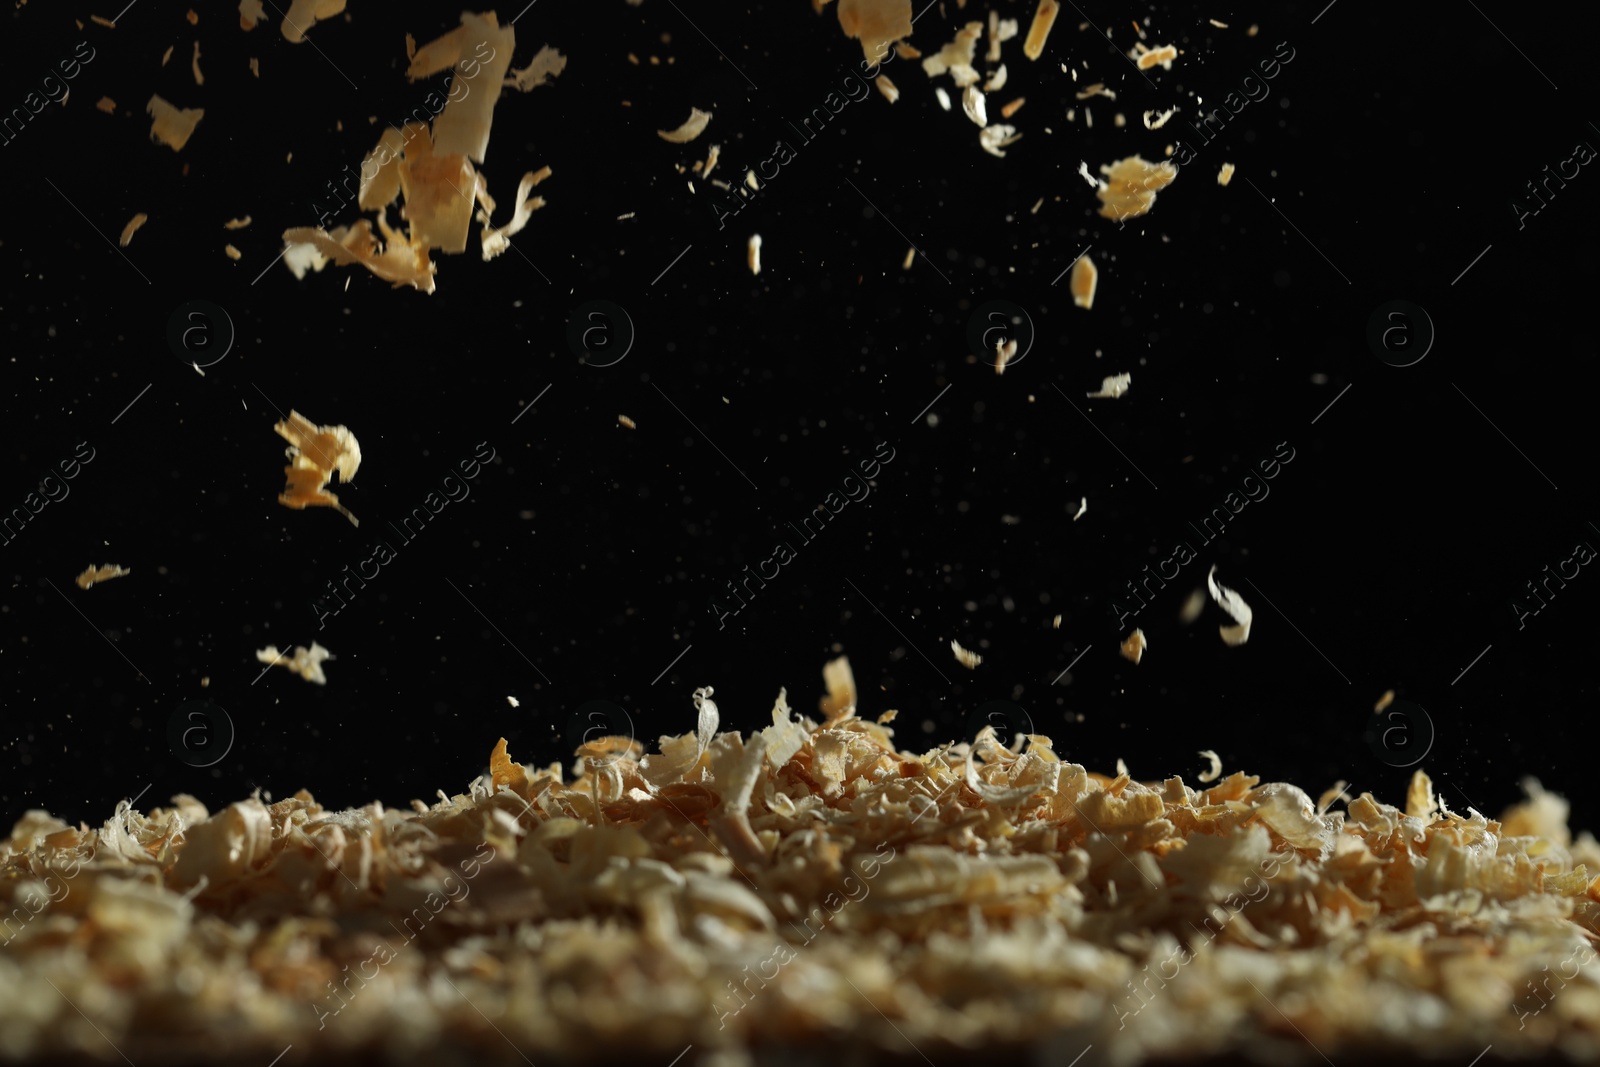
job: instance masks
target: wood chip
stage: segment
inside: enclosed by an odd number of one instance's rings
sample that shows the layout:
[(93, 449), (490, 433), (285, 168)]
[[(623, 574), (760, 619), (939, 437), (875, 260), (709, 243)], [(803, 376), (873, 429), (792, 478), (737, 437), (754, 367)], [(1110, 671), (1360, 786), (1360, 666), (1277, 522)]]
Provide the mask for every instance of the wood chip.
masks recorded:
[(1089, 256), (1085, 253), (1075, 262), (1069, 284), (1075, 305), (1091, 310), (1097, 289), (1099, 271)]
[(1139, 56), (1136, 62), (1139, 70), (1147, 70), (1160, 64), (1165, 69), (1171, 69), (1171, 62), (1179, 55), (1176, 47), (1172, 45), (1166, 45), (1145, 52)]
[(242, 258), (242, 252), (235, 246), (230, 243), (224, 245), (224, 252), (229, 258), (236, 261)]
[(1231, 646), (1242, 645), (1248, 641), (1253, 617), (1253, 611), (1237, 592), (1222, 586), (1214, 578), (1216, 568), (1214, 564), (1207, 576), (1207, 585), (1212, 597), (1218, 605), (1234, 619), (1235, 625), (1223, 625), (1218, 629), (1225, 643)]
[(97, 568), (92, 564), (81, 573), (75, 579), (77, 585), (82, 589), (87, 589), (96, 583), (131, 574), (131, 569), (126, 569), (114, 564), (110, 564)]
[(131, 241), (135, 232), (143, 226), (148, 219), (147, 214), (141, 212), (134, 215), (124, 227), (119, 240), (119, 247), (127, 247)]
[(320, 664), (335, 657), (325, 648), (314, 641), (309, 650), (298, 646), (294, 649), (292, 656), (280, 653), (275, 645), (269, 645), (255, 653), (258, 662), (284, 667), (309, 682), (324, 686), (327, 680)]
[(950, 646), (957, 661), (969, 669), (975, 670), (982, 661), (983, 657), (961, 646), (956, 640), (952, 639)]
[(1125, 158), (1110, 166), (1102, 166), (1099, 171), (1108, 178), (1096, 194), (1103, 204), (1098, 213), (1104, 218), (1120, 220), (1145, 215), (1153, 206), (1158, 190), (1164, 188), (1177, 177), (1177, 167), (1164, 160), (1153, 164), (1137, 155)]
[(1131, 373), (1123, 373), (1117, 375), (1104, 377), (1100, 390), (1086, 394), (1090, 398), (1119, 398), (1127, 392), (1131, 384)]
[(154, 118), (150, 134), (152, 140), (168, 145), (175, 152), (182, 151), (206, 112), (202, 109), (177, 108), (158, 95), (152, 95), (146, 106), (146, 112)]
[(109, 114), (114, 114), (116, 109), (116, 104), (110, 97), (102, 96), (96, 105), (97, 109)]
[(691, 113), (688, 119), (675, 130), (657, 130), (658, 136), (671, 143), (689, 143), (702, 134), (713, 117), (711, 112), (701, 110), (697, 108), (691, 108)]
[(1120, 644), (1120, 654), (1137, 665), (1141, 662), (1143, 654), (1148, 647), (1147, 641), (1142, 629), (1135, 629), (1131, 635)]
[(292, 409), (288, 419), (275, 424), (274, 430), (289, 443), (285, 453), (292, 462), (285, 469), (287, 484), (277, 502), (298, 511), (314, 505), (330, 507), (347, 517), (354, 526), (360, 523), (326, 488), (336, 473), (341, 484), (347, 484), (353, 480), (362, 459), (359, 443), (346, 426), (317, 426)]
[(620, 413), (617, 417), (620, 425), (628, 429), (633, 430), (637, 428), (636, 423), (629, 417)]
[(1230, 162), (1224, 162), (1221, 167), (1217, 176), (1217, 183), (1221, 186), (1227, 186), (1230, 182), (1235, 172), (1235, 165)]
[(1042, 54), (1047, 40), (1059, 13), (1060, 5), (1056, 0), (1040, 0), (1023, 46), (1024, 55), (1031, 60), (1038, 60)]
[(230, 219), (223, 224), (226, 230), (233, 231), (245, 228), (251, 224), (252, 220), (251, 216), (247, 215), (240, 218)]
[(239, 12), (241, 29), (247, 32), (251, 31), (259, 24), (267, 20), (264, 8), (264, 0), (239, 0), (238, 8)]

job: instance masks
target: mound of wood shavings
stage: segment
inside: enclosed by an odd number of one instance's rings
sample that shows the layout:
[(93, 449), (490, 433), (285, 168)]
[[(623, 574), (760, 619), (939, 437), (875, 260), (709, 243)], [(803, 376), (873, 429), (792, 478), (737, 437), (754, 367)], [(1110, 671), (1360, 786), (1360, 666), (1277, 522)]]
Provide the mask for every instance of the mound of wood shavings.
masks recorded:
[(1401, 810), (1365, 794), (1323, 814), (1300, 788), (1235, 772), (1208, 789), (1097, 774), (1062, 760), (1041, 734), (1002, 749), (988, 729), (972, 742), (901, 752), (886, 726), (858, 718), (846, 669), (832, 668), (825, 720), (796, 719), (781, 690), (765, 730), (719, 733), (709, 689), (696, 692), (699, 730), (659, 741), (659, 754), (626, 737), (586, 743), (569, 782), (558, 763), (541, 769), (514, 763), (501, 739), (485, 776), (432, 805), (327, 812), (305, 791), (270, 805), (258, 794), (212, 814), (189, 795), (144, 815), (124, 801), (98, 831), (30, 811), (0, 846), (9, 946), (0, 956), (0, 1056), (61, 1055), (142, 1062), (268, 1063), (292, 1043), (297, 1063), (361, 1056), (392, 1062), (504, 1062), (757, 1063), (783, 1052), (835, 1049), (855, 1063), (893, 1055), (951, 1063), (985, 1048), (1031, 1049), (1035, 1063), (1138, 1063), (1157, 1057), (1229, 1054), (1274, 1063), (1364, 1062), (1377, 1052), (1468, 1062), (1492, 1042), (1496, 1056), (1600, 1055), (1600, 988), (1590, 967), (1537, 1001), (1526, 991), (1586, 948), (1598, 917), (1595, 839), (1570, 840), (1564, 803), (1528, 781), (1529, 800), (1497, 820), (1449, 811), (1418, 771)]

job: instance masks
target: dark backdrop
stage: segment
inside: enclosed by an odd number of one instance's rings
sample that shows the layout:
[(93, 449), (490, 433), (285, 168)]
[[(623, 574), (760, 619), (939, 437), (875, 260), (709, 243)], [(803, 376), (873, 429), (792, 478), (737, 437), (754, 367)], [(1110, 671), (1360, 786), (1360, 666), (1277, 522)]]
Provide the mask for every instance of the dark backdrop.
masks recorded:
[[(1212, 748), (1230, 769), (1399, 802), (1417, 755), (1450, 805), (1498, 814), (1528, 774), (1575, 799), (1575, 823), (1596, 824), (1589, 747), (1599, 580), (1573, 551), (1600, 542), (1592, 485), (1596, 191), (1575, 145), (1599, 145), (1592, 66), (1567, 62), (1586, 27), (1533, 22), (1505, 3), (1421, 11), (1359, 3), (1151, 7), (1147, 42), (1184, 48), (1172, 70), (1136, 71), (1126, 7), (1067, 7), (1039, 63), (1004, 45), (1010, 81), (988, 108), (1025, 96), (1006, 159), (986, 155), (960, 107), (944, 113), (916, 60), (885, 66), (903, 96), (850, 103), (808, 144), (791, 129), (861, 62), (830, 6), (543, 0), (519, 16), (516, 66), (548, 42), (571, 61), (552, 85), (501, 98), (484, 169), (504, 219), (520, 174), (548, 164), (547, 204), (499, 259), (441, 255), (431, 297), (336, 265), (298, 281), (275, 259), (286, 227), (315, 224), (326, 188), (445, 79), (407, 84), (404, 34), (428, 41), (458, 13), (353, 3), (294, 47), (270, 24), (244, 34), (231, 4), (140, 1), (111, 29), (47, 3), (7, 10), (2, 104), (17, 107), (82, 40), (95, 50), (69, 94), (8, 134), (1, 252), (9, 513), (85, 442), (94, 457), (0, 547), (1, 804), (6, 824), (32, 806), (98, 824), (124, 796), (146, 808), (187, 791), (214, 807), (260, 789), (341, 806), (461, 791), (502, 735), (523, 762), (569, 761), (575, 737), (611, 723), (647, 742), (694, 727), (693, 689), (714, 685), (725, 729), (764, 726), (778, 688), (814, 715), (825, 660), (849, 655), (867, 716), (898, 708), (897, 738), (919, 751), (993, 723), (1050, 734), (1066, 758), (1148, 779), (1200, 773)], [(280, 507), (284, 445), (271, 426), (290, 409), (357, 434), (365, 461), (340, 498), (362, 521)], [(1077, 170), (1184, 141), (1194, 156), (1147, 217), (1108, 223)], [(718, 177), (738, 181), (784, 139), (794, 155), (724, 228), (691, 164), (719, 143)], [(990, 300), (1022, 309), (1032, 347), (1001, 376), (969, 351), (969, 324)], [(1248, 644), (1225, 646), (1215, 605), (1187, 628), (1177, 615), (1212, 567), (1256, 612)], [(485, 442), (495, 458), (408, 543), (391, 530)], [(790, 529), (866, 460), (891, 454), (870, 486), (808, 544)], [(150, 142), (143, 107), (152, 92), (207, 114), (182, 153)], [(333, 651), (322, 688), (256, 662), (255, 649), (317, 642)], [(315, 602), (384, 539), (396, 554), (339, 612), (321, 619)], [(769, 558), (780, 539), (797, 554), (734, 615), (720, 590)], [(929, 54), (984, 7), (926, 9), (910, 39)], [(1086, 247), (1102, 273), (1093, 310), (1074, 308), (1061, 274)], [(1125, 586), (1163, 568), (1180, 541), (1197, 553), (1139, 606)], [(217, 306), (188, 344), (169, 343), (169, 322), (195, 300)], [(1208, 544), (1195, 527), (1233, 493), (1255, 495)], [(1261, 87), (1209, 144), (1187, 125)], [(716, 116), (692, 145), (660, 140), (694, 105)], [(81, 592), (72, 579), (88, 563), (130, 566), (132, 575)], [(1087, 400), (1103, 376), (1128, 371), (1133, 388), (1119, 400)], [(1135, 625), (1150, 645), (1138, 667), (1116, 650)], [(1266, 84), (1245, 79), (1282, 49), (1294, 54)], [(1539, 209), (1524, 187), (1566, 167)], [(1184, 109), (1159, 132), (1139, 116), (1177, 103)], [(151, 220), (122, 251), (117, 233), (140, 210)], [(764, 238), (759, 278), (745, 267), (749, 234)], [(984, 656), (976, 671), (954, 661), (952, 638)], [(1270, 481), (1244, 481), (1264, 461), (1290, 454)], [(1523, 589), (1552, 573), (1541, 610)], [(1004, 5), (1026, 33), (1033, 5)], [(1118, 98), (1073, 99), (1095, 81)]]

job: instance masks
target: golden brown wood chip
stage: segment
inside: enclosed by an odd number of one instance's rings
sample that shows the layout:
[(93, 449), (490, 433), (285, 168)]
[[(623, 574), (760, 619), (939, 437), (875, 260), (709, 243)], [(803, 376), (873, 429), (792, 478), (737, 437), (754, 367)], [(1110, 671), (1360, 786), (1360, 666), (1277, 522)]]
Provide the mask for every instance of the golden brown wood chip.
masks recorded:
[(1080, 256), (1074, 265), (1069, 285), (1075, 304), (1085, 309), (1091, 309), (1097, 289), (1099, 270), (1087, 254)]
[(1023, 46), (1023, 52), (1028, 59), (1037, 61), (1041, 56), (1048, 38), (1059, 13), (1060, 5), (1056, 0), (1040, 0)]
[(119, 239), (119, 247), (127, 247), (135, 234), (148, 220), (147, 214), (141, 212), (134, 215), (124, 227)]
[(110, 564), (97, 568), (91, 565), (76, 577), (76, 584), (82, 589), (87, 589), (96, 583), (131, 574), (131, 569), (124, 569), (118, 565)]
[(1108, 166), (1103, 165), (1100, 170), (1107, 180), (1096, 194), (1102, 203), (1099, 213), (1104, 218), (1119, 220), (1139, 216), (1148, 212), (1155, 202), (1157, 192), (1172, 182), (1177, 177), (1177, 167), (1166, 161), (1152, 163), (1135, 154)]

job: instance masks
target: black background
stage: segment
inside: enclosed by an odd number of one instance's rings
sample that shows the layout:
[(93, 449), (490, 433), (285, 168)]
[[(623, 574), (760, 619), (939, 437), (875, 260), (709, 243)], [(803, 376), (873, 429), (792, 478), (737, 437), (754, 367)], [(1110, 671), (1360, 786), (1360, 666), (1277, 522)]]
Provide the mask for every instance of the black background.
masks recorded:
[[(1596, 165), (1588, 165), (1520, 228), (1511, 200), (1584, 141), (1599, 147), (1592, 64), (1568, 62), (1588, 30), (1503, 5), (1141, 6), (1149, 41), (1185, 49), (1171, 71), (1134, 69), (1129, 7), (1066, 7), (1039, 63), (1004, 45), (1009, 81), (988, 107), (1026, 96), (1006, 159), (985, 155), (960, 107), (944, 113), (916, 60), (885, 65), (903, 96), (852, 103), (809, 144), (789, 130), (861, 62), (830, 6), (540, 0), (517, 21), (516, 67), (548, 42), (570, 58), (554, 84), (501, 97), (483, 170), (505, 218), (520, 174), (549, 164), (545, 206), (499, 259), (441, 255), (432, 296), (333, 265), (298, 282), (276, 257), (284, 229), (315, 224), (322, 192), (445, 78), (407, 84), (404, 34), (423, 42), (456, 25), (458, 10), (353, 3), (296, 47), (271, 22), (244, 34), (232, 4), (136, 2), (111, 30), (87, 20), (116, 11), (35, 3), (5, 13), (2, 105), (16, 107), (83, 40), (96, 49), (63, 106), (51, 104), (2, 147), (7, 208), (0, 223), (9, 511), (84, 440), (96, 458), (1, 550), (0, 687), (5, 825), (33, 806), (97, 825), (123, 796), (145, 809), (188, 791), (214, 808), (259, 789), (340, 806), (463, 791), (501, 735), (521, 762), (570, 762), (573, 716), (590, 700), (620, 706), (641, 742), (694, 728), (693, 689), (713, 685), (725, 729), (765, 726), (777, 689), (814, 716), (824, 661), (848, 654), (868, 717), (896, 707), (898, 740), (916, 750), (969, 735), (985, 701), (1007, 701), (1070, 760), (1147, 779), (1201, 772), (1208, 747), (1234, 768), (1319, 791), (1338, 779), (1398, 803), (1409, 775), (1368, 743), (1383, 691), (1426, 709), (1434, 735), (1423, 763), (1448, 804), (1498, 814), (1530, 774), (1575, 800), (1574, 824), (1595, 825), (1590, 730), (1598, 579), (1587, 566), (1519, 630), (1512, 597), (1600, 533), (1592, 501)], [(291, 409), (357, 434), (365, 460), (340, 499), (363, 521), (280, 507), (284, 445), (271, 426)], [(1185, 140), (1197, 154), (1148, 215), (1118, 228), (1076, 172)], [(989, 299), (1015, 302), (1035, 325), (1034, 346), (1002, 376), (967, 351), (968, 318)], [(718, 176), (735, 182), (784, 138), (796, 155), (725, 229), (687, 166), (721, 144)], [(1366, 340), (1373, 310), (1400, 298), (1424, 307), (1438, 336), (1421, 363), (1388, 366)], [(167, 344), (169, 318), (194, 299), (224, 307), (237, 336), (202, 376)], [(590, 299), (622, 306), (635, 336), (619, 363), (586, 366), (567, 343), (569, 319)], [(168, 721), (203, 698), (235, 728), (226, 758), (197, 770), (168, 747)], [(1185, 628), (1176, 614), (1212, 565), (1256, 610), (1248, 644), (1224, 646), (1216, 607)], [(409, 545), (387, 531), (486, 440), (497, 459)], [(895, 456), (811, 545), (783, 534), (883, 442)], [(1282, 43), (1295, 55), (1210, 145), (1187, 129)], [(1283, 442), (1295, 456), (1211, 545), (1189, 530)], [(782, 537), (799, 555), (720, 630), (710, 599)], [(399, 555), (320, 631), (313, 602), (381, 537)], [(1123, 627), (1112, 599), (1182, 539), (1199, 557)], [(150, 94), (207, 113), (182, 153), (148, 140)], [(255, 662), (256, 648), (329, 647), (325, 688)], [(922, 13), (910, 40), (928, 55), (988, 8), (945, 4)], [(1059, 275), (1087, 245), (1102, 274), (1093, 310), (1075, 308)], [(716, 116), (692, 145), (660, 140), (694, 105)], [(72, 579), (88, 563), (131, 566), (131, 576), (81, 592)], [(1120, 400), (1086, 400), (1103, 376), (1128, 371), (1134, 384)], [(1116, 652), (1135, 624), (1151, 646), (1137, 667)], [(1182, 105), (1167, 129), (1145, 131), (1140, 113)], [(954, 662), (951, 638), (985, 656), (975, 672)], [(141, 210), (151, 221), (119, 252), (116, 235)], [(763, 236), (762, 274), (747, 271), (745, 242)], [(1119, 95), (1086, 103), (1073, 92), (1099, 80)], [(1000, 5), (1027, 32), (1033, 4)], [(206, 84), (195, 86), (188, 61), (197, 38)]]

